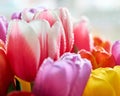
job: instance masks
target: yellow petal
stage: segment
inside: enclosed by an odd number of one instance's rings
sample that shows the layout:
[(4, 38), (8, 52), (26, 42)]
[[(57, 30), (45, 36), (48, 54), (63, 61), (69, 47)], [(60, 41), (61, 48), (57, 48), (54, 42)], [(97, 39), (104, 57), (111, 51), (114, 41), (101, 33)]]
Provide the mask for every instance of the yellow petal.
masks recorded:
[[(113, 69), (111, 68), (99, 68), (97, 69), (92, 71), (91, 75), (89, 79), (83, 94), (83, 96), (120, 96), (120, 91), (119, 93), (120, 87), (120, 75), (115, 71), (119, 69), (115, 68)], [(120, 72), (120, 67), (119, 70)]]

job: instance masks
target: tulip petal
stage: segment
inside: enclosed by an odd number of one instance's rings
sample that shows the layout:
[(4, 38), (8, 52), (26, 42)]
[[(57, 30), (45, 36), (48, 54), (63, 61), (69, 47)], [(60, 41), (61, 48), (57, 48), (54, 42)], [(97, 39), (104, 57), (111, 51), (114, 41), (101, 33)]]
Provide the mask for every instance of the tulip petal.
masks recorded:
[(0, 17), (0, 39), (2, 39), (5, 43), (6, 39), (7, 27), (8, 26), (7, 22), (8, 23), (5, 17), (1, 16)]
[(35, 14), (34, 19), (34, 20), (39, 19), (48, 21), (51, 27), (56, 21), (56, 17), (55, 14), (51, 13), (53, 12), (49, 10), (43, 10), (39, 12), (36, 13), (38, 14)]
[(36, 21), (32, 21), (30, 24), (30, 25), (33, 29), (35, 32), (36, 33), (37, 33), (39, 40), (41, 50), (40, 57), (40, 66), (41, 64), (42, 63), (44, 59), (48, 57), (48, 47), (49, 49), (48, 44), (48, 32), (50, 31), (50, 27), (49, 23), (45, 20), (34, 20)]
[(9, 64), (7, 60), (7, 57), (3, 49), (0, 47), (0, 96), (6, 96), (8, 88), (13, 79), (13, 74), (10, 68)]
[[(64, 62), (61, 63), (61, 64), (58, 62), (55, 63), (49, 58), (47, 59), (46, 59), (42, 65), (40, 70), (38, 72), (37, 78), (36, 78), (33, 90), (33, 93), (37, 96), (68, 96), (68, 94), (70, 86), (68, 85), (67, 84), (69, 80), (70, 82), (71, 72), (72, 71), (71, 68)], [(68, 77), (69, 74), (69, 79)], [(52, 64), (54, 63), (54, 65)], [(61, 83), (62, 81), (62, 85)], [(62, 66), (59, 66), (60, 65)]]
[(81, 59), (79, 54), (75, 54), (67, 53), (63, 55), (62, 55), (60, 59), (57, 60), (59, 61), (54, 62), (53, 60), (49, 58), (45, 59), (45, 60), (41, 66), (36, 77), (36, 78), (33, 89), (33, 93), (37, 96), (80, 96), (82, 93), (89, 77), (91, 70), (91, 65), (89, 61)]
[(63, 26), (66, 38), (66, 52), (70, 52), (72, 50), (74, 41), (73, 27), (73, 26), (71, 18), (69, 13), (67, 9), (65, 8), (60, 8), (59, 11), (59, 16)]
[(27, 21), (25, 22), (30, 22), (33, 18), (34, 17), (34, 13), (33, 13), (28, 9), (24, 9), (21, 13), (21, 19)]
[(33, 30), (29, 25), (29, 24), (23, 21), (15, 20), (13, 21), (11, 21), (9, 27), (8, 32), (8, 36), (7, 40), (8, 38), (7, 47), (7, 55), (12, 68), (14, 71), (16, 76), (20, 77), (21, 79), (29, 81), (33, 81), (36, 75), (36, 73), (38, 69), (40, 54), (39, 55), (40, 51), (40, 48), (39, 41), (37, 36)]
[(120, 92), (117, 90), (120, 90), (120, 76), (117, 72), (118, 68), (120, 71), (119, 67), (114, 67), (116, 68), (111, 69), (113, 68), (99, 68), (95, 70), (93, 70), (89, 80), (88, 81), (88, 82), (85, 89), (83, 95), (81, 96), (119, 96), (120, 94)]
[(74, 24), (74, 37), (75, 41), (74, 39), (74, 45), (79, 49), (77, 50), (84, 49), (88, 51), (90, 51), (91, 46), (90, 43), (90, 35), (89, 31), (87, 27), (87, 22), (84, 20), (83, 20), (79, 22)]
[(115, 59), (117, 64), (120, 65), (120, 41), (116, 41), (112, 46), (112, 53)]
[(59, 52), (60, 48), (60, 44), (61, 34), (61, 28), (60, 30), (61, 27), (59, 22), (56, 22), (52, 27), (50, 31), (49, 33), (48, 31), (48, 56), (54, 59), (58, 59), (58, 58), (60, 54), (60, 50)]
[[(73, 70), (75, 74), (73, 74), (74, 78), (74, 81), (72, 82), (70, 91), (69, 96), (82, 96), (82, 94), (84, 90), (85, 87), (90, 75), (91, 71), (91, 65), (90, 61), (89, 61), (86, 59), (81, 59), (80, 55), (78, 54), (72, 54), (72, 55), (71, 57), (70, 53), (68, 53), (64, 54), (61, 58), (61, 60), (63, 60), (68, 62), (70, 62), (68, 63), (72, 65), (74, 69)], [(70, 63), (71, 60), (72, 63)], [(72, 74), (71, 75), (72, 77)]]

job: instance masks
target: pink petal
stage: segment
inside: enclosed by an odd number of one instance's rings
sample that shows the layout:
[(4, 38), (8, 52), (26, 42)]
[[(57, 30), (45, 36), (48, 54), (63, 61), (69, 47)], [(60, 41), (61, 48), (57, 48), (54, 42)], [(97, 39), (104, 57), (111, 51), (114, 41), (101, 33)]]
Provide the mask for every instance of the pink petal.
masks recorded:
[(38, 12), (34, 17), (35, 21), (37, 19), (47, 20), (49, 23), (51, 27), (56, 21), (56, 19), (52, 12), (53, 11), (46, 10), (45, 10)]
[(40, 48), (39, 41), (37, 37), (37, 36), (34, 31), (29, 25), (29, 24), (23, 21), (13, 20), (15, 21), (11, 21), (9, 27), (8, 31), (7, 46), (7, 55), (12, 68), (16, 76), (20, 77), (22, 79), (29, 81), (33, 81), (36, 75), (36, 73), (38, 69), (40, 54)]
[(72, 21), (69, 13), (67, 9), (63, 8), (60, 8), (59, 11), (59, 16), (63, 26), (66, 38), (66, 52), (72, 51), (71, 50), (73, 47), (74, 40), (73, 27)]
[(90, 34), (86, 25), (87, 22), (84, 20), (83, 20), (75, 24), (74, 25), (74, 45), (79, 49), (77, 50), (84, 49), (89, 51), (90, 49)]

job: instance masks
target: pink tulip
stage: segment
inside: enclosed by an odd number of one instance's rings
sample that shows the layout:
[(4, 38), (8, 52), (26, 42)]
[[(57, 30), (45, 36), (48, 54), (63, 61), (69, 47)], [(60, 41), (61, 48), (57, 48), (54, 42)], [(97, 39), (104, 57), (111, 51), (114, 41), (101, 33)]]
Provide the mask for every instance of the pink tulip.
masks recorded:
[(0, 44), (0, 96), (6, 96), (8, 88), (10, 84), (11, 83), (12, 83), (13, 78), (13, 74), (9, 65), (8, 60), (7, 62), (7, 57), (5, 53), (5, 51)]
[(83, 20), (79, 22), (74, 24), (74, 45), (78, 50), (83, 49), (88, 50), (86, 51), (90, 51), (91, 44), (90, 46), (91, 42), (90, 35), (89, 31), (87, 27), (87, 21), (83, 19)]
[(88, 79), (91, 71), (91, 64), (88, 60), (84, 59), (81, 58), (79, 54), (65, 53), (61, 58), (54, 62), (54, 61), (50, 58), (45, 59), (37, 74), (36, 78), (34, 83), (33, 92), (35, 95), (36, 96), (82, 96), (82, 94), (83, 92)]
[(48, 9), (39, 12), (35, 14), (34, 18), (35, 20), (38, 19), (36, 20), (40, 19), (45, 20), (49, 22), (50, 26), (52, 26), (56, 23), (55, 22), (59, 21), (61, 24), (61, 35), (60, 50), (60, 54), (61, 56), (64, 52), (68, 52), (72, 50), (70, 49), (72, 49), (74, 40), (73, 27), (72, 21), (69, 13), (67, 9), (63, 8), (59, 8), (61, 9), (51, 10), (46, 10)]
[(35, 96), (33, 94), (29, 92), (19, 91), (14, 91), (10, 93), (6, 96)]
[(16, 20), (12, 20), (14, 21), (11, 21), (8, 28), (7, 45), (7, 56), (8, 58), (13, 71), (14, 71), (15, 75), (24, 80), (29, 81), (33, 81), (36, 76), (37, 71), (39, 66), (40, 50), (40, 47), (38, 38), (32, 27), (31, 28), (30, 24), (23, 21)]
[(4, 41), (5, 43), (6, 41), (6, 35), (8, 24), (8, 23), (5, 17), (4, 16), (0, 16), (0, 39)]
[(112, 46), (112, 53), (114, 57), (117, 64), (120, 65), (120, 41), (116, 41)]
[[(58, 30), (57, 29), (59, 29), (60, 36), (60, 40), (59, 44), (60, 42), (60, 47), (59, 54), (63, 54), (65, 52), (66, 48), (66, 40), (64, 30), (61, 22), (58, 15), (56, 14), (54, 14), (56, 13), (52, 11), (54, 10), (46, 10), (48, 9), (41, 11), (35, 14), (34, 19), (34, 20), (38, 19), (36, 20), (40, 19), (38, 20), (44, 20), (48, 22), (49, 22), (49, 26), (52, 27), (54, 25), (55, 25), (56, 22), (59, 22), (60, 28), (61, 29), (57, 28), (56, 27), (56, 33)], [(47, 48), (52, 47), (51, 45)], [(50, 34), (54, 34), (51, 32), (51, 33), (49, 32)], [(41, 58), (42, 61), (41, 62), (44, 60), (42, 59)], [(39, 36), (40, 38), (40, 33)], [(42, 52), (44, 52), (43, 50)]]

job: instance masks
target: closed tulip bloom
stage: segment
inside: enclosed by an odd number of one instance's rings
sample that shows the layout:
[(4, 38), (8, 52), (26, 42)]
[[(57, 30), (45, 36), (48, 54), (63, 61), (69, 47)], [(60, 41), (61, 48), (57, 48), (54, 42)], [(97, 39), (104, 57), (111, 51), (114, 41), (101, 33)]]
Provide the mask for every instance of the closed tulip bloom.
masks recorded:
[(65, 8), (58, 8), (60, 9), (50, 10), (46, 10), (48, 9), (39, 12), (35, 14), (34, 18), (35, 20), (38, 19), (36, 20), (40, 19), (45, 20), (49, 22), (50, 26), (53, 26), (57, 21), (60, 22), (61, 26), (61, 35), (60, 50), (60, 55), (61, 55), (65, 52), (70, 52), (73, 46), (74, 39), (73, 28), (73, 24), (71, 18), (71, 17), (68, 10)]
[(32, 28), (29, 24), (30, 23), (27, 23), (23, 21), (15, 20), (14, 20), (10, 22), (8, 30), (7, 43), (7, 56), (9, 60), (11, 67), (15, 74), (15, 75), (24, 80), (29, 81), (33, 81), (36, 76), (37, 71), (39, 66), (40, 50), (40, 47), (38, 38), (36, 34)]
[(120, 41), (116, 41), (112, 46), (112, 53), (114, 57), (117, 64), (120, 65)]
[(81, 58), (79, 54), (65, 53), (61, 58), (56, 61), (54, 61), (50, 58), (45, 59), (37, 74), (34, 84), (33, 88), (33, 92), (35, 95), (36, 96), (81, 96), (85, 87), (91, 71), (91, 64), (88, 60), (84, 59)]
[(11, 70), (10, 66), (8, 62), (6, 54), (3, 48), (0, 46), (0, 96), (6, 96), (8, 88), (9, 88), (10, 83), (12, 83), (13, 78), (13, 74)]
[(4, 16), (0, 16), (0, 39), (4, 41), (5, 43), (6, 41), (6, 36), (7, 32), (8, 22)]
[(116, 66), (112, 69), (113, 68), (99, 68), (95, 70), (93, 70), (86, 86), (84, 92), (82, 96), (120, 96), (120, 90), (119, 92), (120, 88), (120, 73), (119, 75), (120, 70), (120, 66)]

